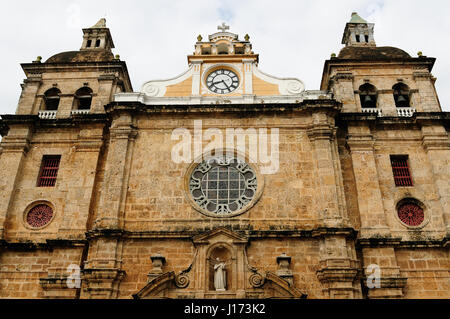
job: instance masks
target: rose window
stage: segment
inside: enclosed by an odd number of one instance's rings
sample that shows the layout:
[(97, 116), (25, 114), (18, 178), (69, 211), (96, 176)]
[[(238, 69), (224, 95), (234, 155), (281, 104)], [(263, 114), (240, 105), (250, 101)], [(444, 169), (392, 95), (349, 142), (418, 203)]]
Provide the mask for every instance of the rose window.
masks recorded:
[(244, 208), (250, 204), (256, 194), (257, 186), (256, 174), (250, 166), (240, 159), (226, 156), (208, 158), (195, 168), (190, 177), (189, 186), (190, 193), (195, 203), (204, 211), (218, 215), (228, 215), (240, 212)]
[(423, 209), (419, 206), (413, 203), (406, 203), (401, 205), (398, 209), (398, 216), (401, 221), (405, 224), (409, 226), (418, 226), (422, 224), (424, 220), (424, 213)]
[(34, 228), (40, 228), (48, 224), (51, 220), (53, 216), (53, 209), (49, 206), (45, 204), (40, 204), (35, 206), (28, 212), (26, 216), (26, 220), (27, 224)]

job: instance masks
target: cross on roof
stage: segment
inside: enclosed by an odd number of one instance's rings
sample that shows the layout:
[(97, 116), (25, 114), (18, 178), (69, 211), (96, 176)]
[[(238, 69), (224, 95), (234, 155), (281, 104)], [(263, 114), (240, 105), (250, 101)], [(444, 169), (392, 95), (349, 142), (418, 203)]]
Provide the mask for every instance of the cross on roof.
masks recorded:
[(221, 26), (220, 24), (217, 28), (217, 29), (223, 31), (221, 32), (225, 32), (226, 29), (227, 31), (230, 27), (225, 24), (225, 22), (223, 22)]

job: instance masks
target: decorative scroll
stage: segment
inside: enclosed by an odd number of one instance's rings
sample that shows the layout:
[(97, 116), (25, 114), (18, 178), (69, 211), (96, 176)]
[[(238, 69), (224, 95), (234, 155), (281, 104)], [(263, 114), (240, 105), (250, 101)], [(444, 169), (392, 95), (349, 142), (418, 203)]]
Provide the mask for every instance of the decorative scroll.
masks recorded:
[(175, 281), (175, 285), (179, 288), (183, 288), (181, 289), (188, 287), (188, 286), (190, 282), (189, 278), (186, 274), (182, 273), (181, 273), (177, 275), (176, 274)]
[(258, 288), (263, 286), (265, 282), (265, 278), (260, 274), (258, 273), (254, 273), (250, 276), (249, 280), (250, 284), (255, 288)]

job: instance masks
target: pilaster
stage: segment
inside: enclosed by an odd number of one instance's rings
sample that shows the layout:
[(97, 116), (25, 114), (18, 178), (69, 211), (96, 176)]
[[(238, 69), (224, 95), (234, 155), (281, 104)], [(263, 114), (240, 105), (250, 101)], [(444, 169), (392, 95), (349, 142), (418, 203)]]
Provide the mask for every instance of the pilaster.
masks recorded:
[(192, 96), (200, 96), (201, 76), (200, 72), (201, 70), (201, 66), (203, 62), (202, 60), (196, 60), (192, 61), (193, 66), (192, 83)]
[(422, 144), (432, 168), (433, 179), (440, 198), (440, 204), (442, 205), (443, 217), (446, 230), (446, 236), (450, 238), (450, 140), (446, 131), (442, 125), (422, 125)]
[(82, 276), (83, 280), (82, 285), (81, 298), (94, 299), (112, 299), (117, 298), (119, 285), (122, 279), (125, 277), (126, 273), (122, 268), (122, 261), (121, 259), (123, 247), (123, 243), (120, 239), (121, 232), (109, 232), (105, 233), (99, 232), (90, 232), (88, 236), (90, 243), (88, 256), (87, 260), (84, 264), (84, 268), (82, 271)]
[(104, 178), (101, 188), (100, 202), (96, 220), (94, 222), (94, 229), (120, 229), (120, 219), (124, 212), (129, 173), (134, 143), (137, 134), (137, 130), (133, 125), (133, 118), (129, 113), (119, 111), (113, 115), (113, 121), (110, 130), (110, 135), (108, 153), (106, 159)]
[(9, 131), (8, 135), (4, 137), (1, 143), (2, 152), (0, 158), (0, 167), (2, 168), (0, 172), (0, 240), (4, 239), (5, 227), (5, 221), (10, 207), (15, 197), (13, 194), (16, 188), (16, 184), (19, 178), (26, 155), (30, 147), (30, 142), (32, 133), (32, 129), (27, 125), (14, 125)]
[(414, 71), (413, 76), (419, 93), (418, 94), (420, 101), (420, 105), (422, 106), (423, 112), (439, 112), (441, 111), (437, 97), (436, 92), (433, 85), (431, 73), (425, 70), (419, 70), (415, 72)]
[(379, 180), (374, 153), (374, 139), (367, 124), (353, 124), (349, 123), (348, 129), (347, 144), (351, 152), (353, 172), (355, 179), (361, 223), (360, 238), (385, 237), (390, 237), (390, 230), (387, 226)]
[(362, 279), (363, 285), (367, 291), (367, 296), (370, 298), (402, 298), (404, 294), (402, 289), (406, 286), (407, 278), (402, 277), (400, 273), (400, 268), (397, 264), (394, 247), (363, 247), (362, 250), (364, 275)]
[(90, 113), (105, 113), (104, 106), (110, 102), (114, 93), (115, 84), (119, 81), (118, 74), (112, 73), (114, 74), (101, 74), (98, 78), (98, 90), (97, 94), (93, 98)]
[(34, 105), (38, 99), (36, 97), (38, 91), (42, 84), (42, 73), (31, 73), (24, 81), (22, 85), (22, 90), (17, 107), (16, 114), (32, 114), (35, 109)]
[(320, 257), (319, 268), (316, 273), (319, 280), (324, 287), (323, 290), (327, 298), (334, 299), (350, 299), (361, 298), (361, 288), (358, 279), (358, 263), (356, 259), (356, 254), (353, 240), (347, 238), (348, 234), (342, 233), (329, 233), (325, 232), (320, 239)]
[(243, 59), (244, 73), (244, 81), (245, 85), (244, 92), (245, 95), (249, 95), (253, 94), (253, 66), (254, 60), (252, 59)]
[(318, 192), (318, 203), (319, 214), (323, 221), (325, 227), (340, 227), (348, 225), (348, 221), (342, 181), (342, 175), (339, 158), (337, 152), (336, 130), (334, 126), (334, 117), (329, 113), (318, 109), (312, 112), (312, 123), (307, 132), (310, 141), (313, 146), (316, 163), (317, 182), (319, 187)]
[(332, 86), (331, 88), (336, 97), (336, 99), (340, 101), (343, 105), (343, 112), (360, 112), (356, 102), (355, 103), (354, 83), (353, 85), (354, 77), (351, 72), (338, 72), (329, 80)]

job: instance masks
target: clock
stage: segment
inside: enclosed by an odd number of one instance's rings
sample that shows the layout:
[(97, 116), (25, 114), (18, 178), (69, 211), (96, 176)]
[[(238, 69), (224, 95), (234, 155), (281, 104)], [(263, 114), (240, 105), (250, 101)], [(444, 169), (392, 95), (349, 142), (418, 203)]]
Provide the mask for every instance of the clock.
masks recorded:
[(207, 86), (212, 92), (220, 94), (225, 94), (233, 92), (239, 85), (239, 79), (237, 75), (232, 71), (228, 69), (219, 69), (212, 72), (207, 76), (206, 81)]

